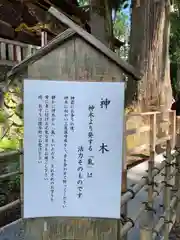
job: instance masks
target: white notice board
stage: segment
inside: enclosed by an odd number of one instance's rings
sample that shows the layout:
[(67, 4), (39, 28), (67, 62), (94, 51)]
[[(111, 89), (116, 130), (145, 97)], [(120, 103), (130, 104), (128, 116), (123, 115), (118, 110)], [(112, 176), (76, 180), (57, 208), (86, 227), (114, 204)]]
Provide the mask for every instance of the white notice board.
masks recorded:
[(116, 218), (120, 218), (121, 173), (122, 167), (123, 122), (124, 116), (124, 83), (106, 82), (80, 82), (37, 80), (24, 80), (24, 218), (60, 216), (85, 217)]

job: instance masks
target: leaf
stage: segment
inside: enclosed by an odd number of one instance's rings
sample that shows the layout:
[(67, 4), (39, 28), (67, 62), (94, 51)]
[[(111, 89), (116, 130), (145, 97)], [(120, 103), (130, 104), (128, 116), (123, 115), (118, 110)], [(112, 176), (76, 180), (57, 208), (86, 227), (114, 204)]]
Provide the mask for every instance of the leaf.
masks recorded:
[(18, 143), (17, 139), (9, 139), (6, 137), (5, 137), (1, 140), (0, 141), (0, 149), (6, 150), (11, 149), (12, 150), (16, 150), (18, 147)]
[(0, 110), (0, 123), (5, 123), (6, 119), (5, 112), (4, 114), (3, 110)]

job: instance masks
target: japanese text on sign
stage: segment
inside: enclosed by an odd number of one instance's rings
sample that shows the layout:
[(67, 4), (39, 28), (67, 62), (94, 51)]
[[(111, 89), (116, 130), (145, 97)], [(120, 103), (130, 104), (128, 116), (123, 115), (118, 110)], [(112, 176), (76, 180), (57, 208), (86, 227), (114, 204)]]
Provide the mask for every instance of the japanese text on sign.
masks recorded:
[(120, 213), (121, 178), (122, 156), (124, 100), (124, 84), (120, 83), (76, 82), (33, 80), (25, 80), (24, 91), (24, 218), (60, 216), (75, 217), (87, 217), (120, 218)]

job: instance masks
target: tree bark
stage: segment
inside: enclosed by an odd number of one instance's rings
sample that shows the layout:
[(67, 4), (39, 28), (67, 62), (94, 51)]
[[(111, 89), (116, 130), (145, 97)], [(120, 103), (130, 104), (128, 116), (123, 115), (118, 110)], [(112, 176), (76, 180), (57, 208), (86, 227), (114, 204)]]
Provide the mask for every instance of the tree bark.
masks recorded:
[(170, 14), (170, 5), (168, 5), (168, 1), (154, 0), (143, 0), (139, 1), (133, 1), (132, 10), (132, 14), (130, 42), (129, 62), (144, 73), (142, 80), (137, 82), (130, 78), (127, 84), (127, 105), (135, 105), (140, 108), (141, 111), (166, 110), (170, 107), (172, 100), (172, 94), (170, 76), (169, 49)]
[(91, 34), (93, 35), (104, 44), (113, 50), (113, 40), (112, 42), (113, 37), (113, 33), (112, 14), (112, 9), (109, 3), (109, 0), (90, 0), (90, 22), (89, 22), (91, 29)]

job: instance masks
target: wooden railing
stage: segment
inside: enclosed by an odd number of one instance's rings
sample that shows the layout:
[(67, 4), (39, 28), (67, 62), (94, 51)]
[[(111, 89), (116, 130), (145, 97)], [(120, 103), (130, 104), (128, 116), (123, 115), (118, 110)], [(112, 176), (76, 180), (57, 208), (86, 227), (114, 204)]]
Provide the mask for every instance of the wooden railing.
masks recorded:
[[(145, 122), (149, 119), (149, 126), (144, 126), (132, 129), (126, 129), (126, 137), (127, 137), (135, 133), (138, 134), (148, 132), (148, 140), (143, 137), (143, 143), (139, 146), (128, 149), (126, 149), (125, 154), (126, 161), (123, 167), (123, 192), (121, 200), (121, 215), (122, 217), (120, 225), (120, 231), (119, 239), (126, 239), (128, 231), (135, 226), (136, 222), (142, 214), (150, 214), (151, 217), (146, 218), (149, 222), (149, 226), (147, 226), (147, 221), (145, 227), (141, 227), (141, 240), (152, 239), (156, 239), (161, 233), (165, 240), (169, 238), (170, 231), (175, 222), (180, 220), (173, 213), (180, 210), (178, 203), (180, 195), (179, 186), (180, 182), (180, 178), (179, 174), (180, 170), (180, 117), (177, 118), (174, 111), (167, 111), (167, 121), (160, 122), (163, 113), (159, 112), (136, 113), (128, 115), (126, 121), (130, 118), (135, 117), (135, 122), (138, 122), (138, 118), (143, 118), (148, 117)], [(127, 188), (127, 157), (133, 153), (147, 149), (149, 153), (148, 164), (148, 171), (144, 175), (140, 181), (131, 188)], [(136, 215), (131, 218), (127, 217), (128, 202), (135, 198), (136, 196), (145, 186), (148, 192), (148, 197), (147, 201), (143, 203)], [(153, 207), (153, 203), (155, 199), (162, 191), (164, 202), (164, 213), (159, 218), (159, 220), (153, 228), (151, 223), (155, 223), (154, 214), (155, 210)], [(164, 160), (157, 166), (155, 166), (156, 147), (161, 144), (164, 145), (164, 153), (165, 151)], [(164, 180), (159, 184), (155, 182), (155, 178), (158, 176), (164, 176)], [(162, 124), (166, 124), (164, 135), (160, 128), (164, 126)], [(172, 178), (175, 181), (174, 185), (171, 185)], [(170, 191), (170, 187), (173, 190), (174, 194)], [(128, 144), (128, 140), (126, 138), (126, 143)]]
[[(157, 119), (162, 113), (158, 112), (141, 113), (126, 115), (126, 124), (125, 137), (128, 145), (128, 141), (127, 137), (132, 135), (136, 136), (141, 133), (148, 132), (149, 142), (145, 143), (147, 148), (149, 148), (148, 171), (144, 175), (140, 181), (129, 189), (127, 187), (127, 161), (124, 161), (123, 170), (123, 182), (121, 202), (121, 221), (118, 220), (114, 228), (118, 229), (117, 239), (126, 239), (126, 235), (135, 225), (140, 216), (146, 212), (153, 213), (153, 201), (162, 191), (164, 198), (164, 214), (158, 218), (158, 221), (155, 228), (150, 227), (149, 229), (141, 227), (141, 240), (148, 239), (156, 239), (157, 235), (162, 232), (164, 239), (168, 239), (170, 231), (175, 221), (179, 220), (174, 213), (180, 208), (178, 203), (180, 196), (179, 188), (180, 180), (179, 171), (180, 173), (180, 142), (177, 142), (180, 137), (180, 117), (176, 118), (175, 112), (169, 110), (168, 115), (170, 120), (168, 122), (166, 127), (168, 131), (164, 131), (166, 136), (158, 137), (159, 125)], [(130, 219), (127, 215), (127, 203), (136, 197), (136, 196), (145, 186), (148, 192), (148, 197), (147, 201), (143, 203), (137, 214)], [(0, 176), (0, 180), (7, 178), (16, 174), (21, 174), (22, 178), (23, 151), (11, 151), (13, 152), (0, 153), (0, 161), (13, 159), (14, 156), (20, 156), (20, 170), (15, 172), (4, 174)], [(162, 144), (165, 143), (165, 152), (164, 160), (157, 166), (154, 165), (156, 148), (157, 144)], [(137, 128), (129, 127), (128, 119), (140, 117), (143, 118), (148, 117), (149, 121), (149, 126), (145, 125)], [(20, 196), (20, 198), (4, 206), (0, 207), (0, 213), (23, 203), (23, 196)], [(61, 221), (61, 224), (57, 224), (57, 232), (62, 232), (62, 238), (71, 238), (71, 236), (67, 236), (66, 228)], [(154, 184), (155, 178), (158, 174), (162, 175), (163, 170), (164, 179), (162, 182)], [(125, 149), (125, 160), (131, 154)], [(137, 147), (132, 147), (130, 152), (136, 152)], [(172, 176), (175, 180), (175, 184), (171, 186)], [(155, 221), (151, 214), (151, 222)], [(33, 229), (33, 224), (37, 225), (35, 220), (31, 226)], [(170, 185), (173, 189), (173, 194), (170, 190)], [(95, 234), (93, 239), (99, 239)], [(47, 232), (50, 237), (52, 232)], [(82, 235), (82, 239), (86, 239), (86, 237)], [(22, 179), (21, 180), (21, 187), (23, 186)], [(79, 225), (81, 225), (81, 221), (79, 221)], [(29, 232), (33, 232), (32, 228)], [(137, 148), (140, 148), (140, 144)], [(67, 226), (70, 223), (66, 223)], [(4, 229), (3, 227), (0, 232)], [(83, 230), (82, 232), (87, 232)], [(146, 123), (147, 119), (144, 123)], [(64, 219), (65, 223), (66, 219)]]
[(36, 52), (36, 50), (40, 48), (40, 47), (19, 42), (0, 38), (0, 65), (5, 65), (12, 66), (17, 63), (21, 61), (28, 56), (31, 55)]
[[(4, 152), (0, 152), (0, 164), (3, 164), (7, 166), (13, 162), (17, 160), (17, 156), (19, 160), (19, 164), (20, 168), (17, 170), (12, 172), (4, 173), (0, 175), (0, 181), (2, 181), (10, 179), (11, 177), (18, 176), (18, 175), (21, 176), (22, 174), (22, 168), (21, 170), (22, 162), (22, 151), (16, 150), (17, 151)], [(19, 194), (19, 198), (3, 206), (0, 206), (0, 214), (1, 214), (10, 210), (14, 208), (14, 209), (19, 206), (20, 207), (22, 201), (20, 199), (20, 192)], [(1, 231), (3, 229), (0, 229), (0, 233)]]

